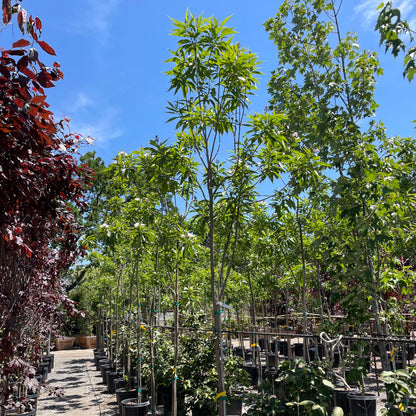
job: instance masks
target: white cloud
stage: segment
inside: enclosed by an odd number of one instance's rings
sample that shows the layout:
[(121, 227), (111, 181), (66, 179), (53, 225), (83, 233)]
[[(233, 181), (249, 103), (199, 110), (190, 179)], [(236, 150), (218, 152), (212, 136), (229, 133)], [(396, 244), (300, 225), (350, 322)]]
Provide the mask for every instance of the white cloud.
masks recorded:
[(72, 22), (71, 26), (74, 31), (78, 33), (87, 33), (97, 39), (103, 44), (107, 41), (112, 22), (112, 18), (117, 7), (121, 4), (121, 0), (108, 0), (104, 2), (101, 0), (86, 0), (83, 4), (81, 10), (81, 15), (76, 22)]
[(64, 111), (55, 112), (55, 114), (65, 114), (65, 116), (70, 118), (70, 128), (73, 133), (77, 133), (84, 137), (90, 136), (95, 139), (95, 146), (105, 148), (109, 145), (111, 141), (123, 135), (123, 130), (119, 128), (121, 121), (119, 120), (120, 110), (112, 106), (106, 106), (104, 102), (94, 98), (88, 95), (84, 92), (78, 92), (73, 98), (65, 102)]
[[(354, 8), (355, 14), (362, 19), (362, 24), (370, 30), (374, 30), (374, 28), (379, 12), (377, 9), (378, 5), (383, 1), (381, 0), (365, 0), (360, 2), (360, 4)], [(402, 15), (402, 19), (407, 20), (411, 28), (416, 28), (416, 6), (414, 0), (399, 0), (393, 2), (393, 7), (400, 9)]]
[(362, 21), (365, 26), (371, 26), (372, 31), (373, 29), (377, 14), (377, 7), (380, 3), (380, 0), (367, 0), (360, 2), (360, 4), (354, 8), (356, 14), (362, 17)]
[(93, 100), (84, 93), (83, 92), (79, 92), (76, 97), (71, 107), (71, 111), (75, 113), (85, 110), (93, 104)]
[(91, 117), (91, 113), (90, 111), (88, 120), (74, 115), (70, 122), (71, 130), (84, 136), (89, 136), (95, 139), (95, 146), (103, 148), (108, 146), (111, 141), (123, 135), (123, 131), (117, 126), (121, 123), (117, 122), (119, 111), (113, 108), (107, 108), (105, 109), (101, 109), (100, 114), (96, 117)]

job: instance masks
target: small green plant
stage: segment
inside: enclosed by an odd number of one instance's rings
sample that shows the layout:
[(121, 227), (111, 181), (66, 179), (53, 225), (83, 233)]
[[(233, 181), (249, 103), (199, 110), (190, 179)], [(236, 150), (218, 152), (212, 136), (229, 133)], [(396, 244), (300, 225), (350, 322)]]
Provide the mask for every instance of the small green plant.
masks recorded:
[(370, 368), (369, 361), (369, 345), (361, 346), (362, 345), (351, 348), (351, 349), (347, 354), (342, 366), (342, 371), (344, 374), (344, 378), (347, 383), (347, 385), (356, 383), (360, 388), (363, 392), (365, 389), (365, 384), (364, 380), (368, 373)]
[(385, 371), (381, 373), (381, 378), (384, 384), (384, 389), (387, 394), (387, 401), (386, 408), (381, 410), (382, 414), (387, 416), (408, 415), (416, 415), (416, 411), (410, 408), (409, 407), (409, 399), (416, 394), (416, 367), (408, 367), (410, 368), (394, 371)]
[(272, 389), (271, 384), (268, 380), (264, 380), (260, 386), (258, 392), (253, 392), (248, 394), (246, 398), (246, 405), (249, 407), (246, 413), (243, 414), (246, 416), (261, 416), (278, 415), (282, 415), (286, 414), (287, 409), (283, 401), (279, 398), (271, 394)]
[(287, 361), (280, 363), (276, 370), (276, 382), (280, 382), (284, 383), (284, 394), (282, 398), (278, 398), (271, 394), (271, 390), (270, 383), (264, 383), (259, 394), (249, 397), (257, 402), (247, 410), (247, 416), (264, 416), (272, 414), (290, 416), (311, 415), (322, 415), (326, 416), (328, 414), (326, 408), (330, 401), (332, 396), (331, 389), (335, 387), (327, 378), (327, 368), (320, 362), (313, 362), (308, 364), (302, 359), (298, 359), (293, 361)]

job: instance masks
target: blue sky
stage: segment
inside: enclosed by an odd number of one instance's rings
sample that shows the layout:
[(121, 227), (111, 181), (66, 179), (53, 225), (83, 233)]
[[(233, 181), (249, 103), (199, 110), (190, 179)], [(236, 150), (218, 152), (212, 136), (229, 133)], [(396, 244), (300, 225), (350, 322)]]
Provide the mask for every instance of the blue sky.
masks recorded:
[[(50, 0), (23, 0), (22, 5), (30, 14), (40, 17), (43, 23), (43, 37), (55, 50), (65, 76), (64, 80), (48, 91), (48, 101), (57, 117), (64, 115), (71, 117), (71, 129), (83, 135), (90, 135), (96, 138), (95, 145), (87, 150), (93, 150), (108, 163), (121, 150), (130, 152), (144, 145), (157, 134), (161, 139), (174, 139), (174, 124), (166, 124), (167, 116), (165, 108), (168, 98), (168, 77), (162, 73), (170, 68), (164, 61), (169, 58), (169, 49), (176, 49), (176, 39), (169, 35), (172, 28), (170, 17), (180, 20), (184, 17), (187, 6), (194, 14), (214, 15), (221, 20), (231, 15), (228, 25), (238, 30), (234, 39), (258, 54), (264, 74), (260, 79), (259, 89), (252, 101), (251, 112), (262, 112), (268, 102), (267, 87), (270, 71), (276, 67), (276, 51), (263, 28), (264, 21), (276, 13), (280, 1), (214, 0), (97, 0), (62, 0), (58, 2)], [(378, 47), (378, 35), (373, 31), (377, 5), (382, 0), (370, 0), (364, 1), (344, 0), (341, 26), (343, 31), (353, 31), (358, 32), (360, 43), (364, 48), (378, 51), (386, 74), (378, 80), (377, 99), (380, 105), (377, 118), (384, 121), (391, 135), (412, 136), (414, 132), (412, 122), (416, 117), (414, 102), (415, 81), (411, 84), (401, 78), (401, 61), (385, 55), (384, 50)], [(401, 0), (393, 3), (401, 8), (409, 22), (415, 22), (416, 10), (413, 0)], [(17, 40), (21, 37), (17, 27), (11, 27), (2, 33), (3, 41)], [(43, 60), (47, 63), (49, 58), (44, 56)], [(0, 46), (8, 47), (7, 43)]]

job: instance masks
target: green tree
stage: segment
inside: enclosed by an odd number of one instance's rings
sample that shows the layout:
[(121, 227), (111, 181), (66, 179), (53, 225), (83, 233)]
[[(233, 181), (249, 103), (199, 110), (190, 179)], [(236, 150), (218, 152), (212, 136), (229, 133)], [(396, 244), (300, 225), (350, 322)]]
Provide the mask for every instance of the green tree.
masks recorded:
[[(202, 170), (197, 178), (197, 184), (201, 195), (200, 212), (206, 216), (208, 226), (207, 244), (209, 248), (210, 264), (210, 279), (216, 341), (216, 365), (218, 373), (218, 394), (225, 392), (221, 340), (221, 308), (218, 302), (222, 302), (227, 276), (217, 272), (217, 251), (215, 235), (221, 225), (215, 218), (216, 204), (223, 202), (233, 211), (232, 226), (235, 231), (239, 223), (239, 209), (245, 201), (245, 194), (241, 192), (241, 181), (234, 199), (223, 198), (222, 192), (233, 185), (232, 181), (244, 177), (248, 160), (242, 153), (247, 147), (242, 146), (242, 127), (250, 96), (256, 88), (257, 60), (255, 55), (237, 43), (232, 43), (232, 36), (236, 31), (225, 26), (227, 20), (220, 22), (214, 18), (197, 17), (187, 12), (184, 22), (173, 20), (174, 28), (172, 35), (179, 37), (178, 48), (168, 61), (172, 64), (172, 69), (166, 72), (170, 77), (170, 89), (180, 98), (168, 104), (168, 112), (172, 114), (171, 120), (175, 120), (179, 129), (178, 142), (193, 153), (199, 162)], [(219, 271), (225, 270), (222, 266), (227, 258), (231, 258), (235, 244), (227, 244), (221, 252)], [(224, 149), (230, 150), (234, 158), (231, 168), (221, 161), (226, 140), (231, 144)], [(225, 401), (221, 399), (219, 409), (221, 415), (225, 415)]]
[[(357, 38), (353, 33), (342, 37), (338, 16), (339, 6), (332, 0), (313, 0), (295, 1), (289, 0), (283, 2), (274, 18), (267, 21), (265, 26), (279, 53), (279, 67), (273, 73), (268, 87), (271, 94), (271, 107), (285, 115), (284, 122), (277, 127), (303, 152), (313, 154), (321, 160), (314, 168), (319, 175), (328, 175), (331, 215), (337, 219), (336, 229), (332, 229), (336, 246), (336, 256), (331, 257), (338, 272), (338, 277), (349, 283), (368, 303), (360, 309), (371, 310), (375, 323), (375, 332), (385, 335), (386, 329), (382, 320), (382, 301), (380, 287), (381, 253), (386, 249), (391, 256), (395, 238), (395, 231), (399, 225), (408, 231), (411, 226), (411, 204), (414, 199), (412, 188), (408, 186), (409, 176), (414, 168), (413, 163), (406, 155), (413, 145), (406, 139), (387, 139), (382, 123), (376, 124), (373, 119), (377, 105), (374, 99), (376, 77), (382, 73), (374, 52), (360, 51)], [(383, 365), (387, 370), (390, 362), (381, 345)], [(296, 180), (299, 172), (307, 172), (302, 165), (304, 158), (300, 158), (299, 169), (294, 170)], [(301, 192), (310, 192), (309, 188), (302, 188)], [(401, 160), (404, 155), (408, 160)]]

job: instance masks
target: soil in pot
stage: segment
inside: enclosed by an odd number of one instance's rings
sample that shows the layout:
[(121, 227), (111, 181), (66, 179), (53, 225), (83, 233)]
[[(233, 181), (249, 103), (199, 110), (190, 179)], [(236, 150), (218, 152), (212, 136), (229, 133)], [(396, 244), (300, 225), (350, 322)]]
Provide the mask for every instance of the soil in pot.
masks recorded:
[(138, 404), (137, 399), (126, 399), (121, 401), (121, 407), (122, 409), (121, 416), (146, 416), (149, 408), (150, 406), (150, 402), (148, 401), (144, 401), (139, 403)]
[(377, 396), (375, 395), (355, 393), (349, 393), (348, 396), (350, 411), (350, 416), (377, 416), (376, 408)]

